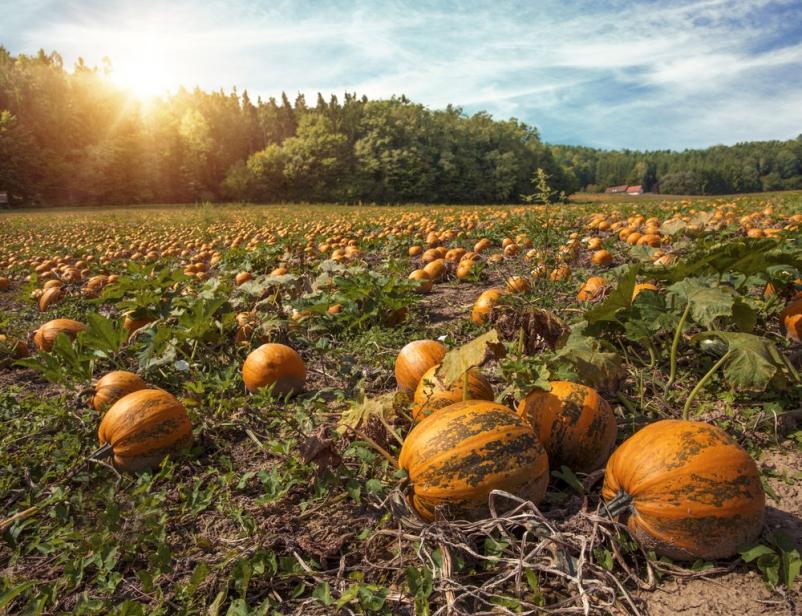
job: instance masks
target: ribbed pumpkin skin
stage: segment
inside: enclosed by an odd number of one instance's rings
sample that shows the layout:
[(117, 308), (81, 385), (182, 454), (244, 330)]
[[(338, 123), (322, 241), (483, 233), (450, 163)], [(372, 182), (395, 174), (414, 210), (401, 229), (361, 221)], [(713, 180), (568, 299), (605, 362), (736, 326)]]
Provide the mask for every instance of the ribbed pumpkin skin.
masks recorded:
[(481, 294), (474, 304), (471, 315), (471, 319), (474, 324), (480, 325), (486, 322), (490, 313), (499, 300), (504, 294), (504, 290), (493, 288), (485, 291)]
[(529, 422), (548, 454), (551, 468), (560, 468), (563, 464), (575, 472), (588, 473), (603, 466), (607, 460), (615, 444), (617, 433), (617, 424), (614, 413), (608, 403), (593, 389), (580, 384), (564, 381), (550, 381), (551, 391), (535, 390), (519, 403), (517, 413)]
[(193, 440), (192, 427), (185, 408), (176, 398), (166, 391), (155, 389), (144, 389), (126, 395), (114, 404), (104, 416), (99, 427), (98, 436), (101, 445), (108, 444), (112, 445), (114, 466), (121, 470), (135, 472), (149, 469), (158, 465), (165, 456), (190, 446)]
[(69, 319), (56, 319), (43, 324), (34, 334), (34, 342), (38, 349), (45, 352), (50, 352), (59, 333), (63, 333), (73, 340), (79, 331), (83, 331), (87, 327), (82, 323)]
[(494, 393), (492, 387), (478, 368), (471, 368), (468, 372), (468, 390), (467, 395), (463, 396), (464, 377), (459, 377), (448, 389), (435, 375), (439, 364), (428, 369), (420, 379), (415, 391), (414, 398), (415, 405), (412, 410), (413, 420), (419, 421), (434, 411), (458, 402), (463, 402), (463, 398), (467, 400), (494, 400)]
[(627, 524), (634, 537), (647, 548), (676, 560), (715, 559), (731, 557), (741, 548), (755, 541), (762, 531), (764, 517), (765, 498), (757, 466), (750, 456), (722, 430), (706, 423), (680, 420), (663, 420), (645, 427), (619, 446), (608, 461), (602, 495), (609, 504), (621, 491), (632, 498)]
[(440, 363), (447, 352), (446, 347), (438, 341), (425, 339), (410, 342), (401, 349), (395, 361), (395, 376), (399, 389), (410, 393), (414, 392), (421, 378), (431, 367)]
[(277, 343), (268, 343), (262, 345), (250, 353), (244, 362), (242, 370), (243, 380), (247, 389), (252, 393), (261, 388), (275, 384), (273, 392), (281, 396), (297, 393), (303, 389), (306, 376), (305, 363), (295, 350), (285, 345)]
[(802, 343), (802, 299), (798, 299), (787, 305), (780, 315), (780, 322), (783, 330), (787, 338), (798, 343)]
[(92, 399), (92, 404), (96, 411), (102, 412), (126, 395), (146, 388), (147, 384), (137, 375), (131, 372), (125, 371), (113, 371), (103, 376), (95, 385), (95, 393)]
[(487, 515), (487, 501), (490, 490), (501, 489), (537, 503), (544, 497), (549, 477), (548, 457), (529, 425), (507, 407), (492, 402), (470, 400), (454, 404), (425, 419), (414, 427), (405, 440), (399, 456), (399, 466), (407, 471), (412, 487), (412, 505), (425, 520), (432, 520), (438, 515), (473, 519)]

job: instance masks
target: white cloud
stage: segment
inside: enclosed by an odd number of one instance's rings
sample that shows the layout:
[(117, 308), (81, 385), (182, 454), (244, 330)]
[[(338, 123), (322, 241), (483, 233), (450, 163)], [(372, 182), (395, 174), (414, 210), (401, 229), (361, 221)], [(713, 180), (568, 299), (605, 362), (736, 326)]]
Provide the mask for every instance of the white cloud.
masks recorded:
[[(358, 3), (346, 10), (341, 4), (281, 2), (254, 5), (231, 0), (209, 4), (188, 1), (173, 3), (165, 14), (162, 3), (97, 7), (60, 15), (55, 21), (41, 18), (54, 6), (41, 0), (17, 19), (20, 51), (31, 51), (43, 45), (60, 50), (68, 62), (81, 54), (93, 63), (108, 53), (117, 64), (136, 62), (146, 44), (152, 57), (159, 57), (163, 76), (208, 89), (235, 85), (261, 95), (351, 91), (377, 98), (403, 93), (429, 106), (460, 105), (471, 111), (486, 109), (500, 116), (516, 116), (539, 126), (547, 139), (581, 139), (590, 144), (617, 146), (680, 146), (799, 133), (799, 83), (784, 84), (779, 75), (802, 68), (802, 43), (791, 40), (785, 48), (756, 51), (780, 31), (795, 0), (714, 0), (661, 3), (651, 2), (602, 4), (590, 1), (569, 6), (559, 1), (453, 4), (438, 8), (416, 2)], [(775, 83), (771, 95), (758, 87), (765, 81)]]

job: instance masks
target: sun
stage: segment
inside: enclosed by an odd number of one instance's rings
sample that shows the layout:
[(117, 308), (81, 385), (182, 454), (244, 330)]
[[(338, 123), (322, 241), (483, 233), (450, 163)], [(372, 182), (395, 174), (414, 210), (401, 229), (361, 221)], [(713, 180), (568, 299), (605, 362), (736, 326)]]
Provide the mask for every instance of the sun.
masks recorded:
[(176, 42), (165, 33), (144, 30), (131, 30), (120, 33), (109, 52), (111, 67), (110, 80), (136, 97), (144, 100), (165, 94), (178, 87), (181, 77), (175, 64), (175, 54), (172, 46)]

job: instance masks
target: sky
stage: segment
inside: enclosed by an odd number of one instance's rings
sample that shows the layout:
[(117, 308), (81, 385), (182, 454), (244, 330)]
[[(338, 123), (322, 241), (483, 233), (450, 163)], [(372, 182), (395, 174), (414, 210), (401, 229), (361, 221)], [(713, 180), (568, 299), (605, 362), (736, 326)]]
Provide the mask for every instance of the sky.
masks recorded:
[(586, 145), (600, 148), (679, 149), (752, 140), (793, 138), (802, 133), (802, 0), (540, 1), (316, 0), (312, 1), (172, 0), (168, 2), (97, 0), (0, 0), (0, 43), (13, 54), (57, 50), (69, 68), (79, 56), (92, 66), (110, 56), (116, 81), (139, 92), (174, 91), (180, 84), (207, 89), (247, 89), (252, 98), (302, 93), (313, 103), (318, 92), (342, 94), (346, 90), (377, 99), (402, 94), (433, 109), (455, 104), (469, 114), (485, 110), (500, 119), (514, 117), (538, 128), (545, 142)]

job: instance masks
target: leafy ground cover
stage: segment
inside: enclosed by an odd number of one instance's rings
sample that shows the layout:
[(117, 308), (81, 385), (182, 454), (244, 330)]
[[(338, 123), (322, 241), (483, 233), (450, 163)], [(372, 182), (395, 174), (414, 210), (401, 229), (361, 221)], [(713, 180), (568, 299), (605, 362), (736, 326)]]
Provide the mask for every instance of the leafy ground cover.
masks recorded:
[[(0, 347), (0, 612), (28, 614), (512, 613), (795, 613), (801, 606), (802, 466), (800, 347), (783, 312), (802, 289), (802, 195), (790, 194), (723, 199), (576, 203), (562, 206), (353, 208), (309, 205), (123, 209), (103, 212), (13, 213), (2, 214)], [(479, 364), (500, 402), (513, 408), (533, 388), (558, 378), (596, 388), (615, 411), (620, 441), (654, 420), (685, 417), (721, 426), (757, 459), (769, 505), (760, 541), (725, 561), (674, 562), (639, 548), (622, 527), (603, 517), (599, 474), (553, 467), (546, 498), (537, 508), (496, 494), (497, 506), (514, 512), (486, 520), (421, 523), (403, 499), (405, 479), (395, 460), (411, 424), (411, 401), (397, 392), (393, 369), (399, 349), (416, 339), (439, 339), (452, 350), (473, 341), (498, 341), (492, 355), (466, 346), (461, 369)], [(194, 445), (148, 473), (118, 473), (108, 462), (92, 460), (101, 415), (89, 405), (93, 382), (111, 370), (129, 370), (180, 399), (193, 423)], [(307, 369), (305, 389), (295, 397), (245, 390), (240, 369), (247, 355), (265, 341), (286, 343), (301, 354)], [(74, 340), (59, 335), (49, 353), (36, 350), (31, 332), (55, 318), (73, 318), (87, 326)], [(452, 252), (428, 294), (408, 274), (424, 266), (438, 245)], [(470, 318), (474, 301), (488, 288), (510, 288), (482, 323)], [(479, 253), (468, 272), (456, 277), (463, 251)], [(41, 306), (45, 284), (61, 281), (55, 301)], [(580, 302), (576, 294), (591, 277), (600, 277)]]

